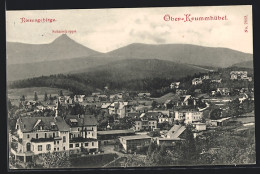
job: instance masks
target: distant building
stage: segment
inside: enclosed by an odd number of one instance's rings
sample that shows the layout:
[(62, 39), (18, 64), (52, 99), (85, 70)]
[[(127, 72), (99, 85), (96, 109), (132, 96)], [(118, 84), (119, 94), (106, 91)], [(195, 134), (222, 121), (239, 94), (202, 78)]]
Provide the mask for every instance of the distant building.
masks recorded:
[(141, 130), (148, 131), (152, 131), (152, 130), (157, 128), (157, 121), (159, 114), (160, 113), (152, 112), (141, 113), (135, 112), (133, 113), (128, 113), (128, 117), (130, 117), (135, 121), (134, 128), (135, 131), (143, 131)]
[(192, 123), (192, 125), (195, 129), (195, 130), (199, 131), (203, 131), (206, 130), (206, 123)]
[(247, 71), (231, 71), (230, 74), (230, 79), (233, 80), (245, 80), (252, 81), (252, 77), (248, 77)]
[(226, 117), (228, 118), (223, 118), (216, 120), (210, 120), (210, 125), (213, 126), (225, 126), (231, 117)]
[(176, 94), (179, 95), (186, 95), (187, 91), (188, 90), (180, 89), (176, 89)]
[(119, 138), (120, 142), (122, 145), (125, 151), (128, 152), (132, 151), (132, 152), (138, 148), (142, 147), (143, 146), (149, 146), (150, 143), (152, 139), (150, 136), (146, 135), (135, 135), (133, 136), (124, 136)]
[(110, 115), (117, 114), (119, 115), (119, 118), (123, 118), (127, 115), (125, 114), (130, 111), (130, 110), (128, 106), (128, 102), (115, 102), (111, 104), (108, 107), (108, 112)]
[(110, 95), (109, 97), (110, 101), (113, 101), (111, 102), (123, 99), (123, 93), (118, 93), (116, 94)]
[(148, 98), (152, 95), (149, 93), (138, 93), (138, 97), (143, 98)]
[(157, 143), (158, 145), (162, 145), (163, 144), (167, 146), (171, 146), (175, 144), (175, 142), (179, 141), (184, 140), (185, 136), (186, 127), (181, 125), (174, 125), (167, 133), (165, 137), (163, 138), (157, 138)]
[(202, 78), (202, 80), (206, 80), (210, 78), (209, 75), (203, 75)]
[(219, 79), (213, 79), (212, 78), (211, 83), (222, 83), (222, 79), (221, 78)]
[(203, 83), (201, 78), (194, 78), (192, 81), (192, 85), (198, 85)]
[(203, 114), (204, 113), (196, 110), (181, 110), (179, 111), (175, 111), (175, 116), (174, 120), (184, 120), (184, 123), (187, 124), (193, 123), (196, 122), (201, 121)]
[(173, 122), (173, 118), (168, 115), (164, 114), (160, 114), (158, 117), (158, 123), (162, 123), (166, 122), (172, 124)]
[(180, 84), (180, 82), (173, 82), (172, 84), (171, 82), (170, 88), (173, 89), (178, 89)]
[(228, 88), (217, 88), (216, 92), (223, 96), (231, 95), (230, 94), (230, 89)]
[(74, 102), (78, 102), (79, 103), (84, 102), (85, 98), (85, 95), (75, 95), (74, 98)]

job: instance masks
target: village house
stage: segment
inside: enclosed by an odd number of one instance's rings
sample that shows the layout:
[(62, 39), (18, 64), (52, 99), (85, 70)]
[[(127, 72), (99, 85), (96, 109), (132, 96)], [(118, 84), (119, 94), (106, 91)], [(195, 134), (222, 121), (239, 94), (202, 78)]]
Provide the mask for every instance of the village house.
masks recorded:
[(192, 96), (190, 95), (184, 95), (180, 97), (180, 104), (183, 106), (188, 106), (189, 104), (189, 100), (193, 100)]
[(166, 133), (165, 137), (161, 138), (157, 138), (157, 144), (160, 145), (165, 144), (163, 145), (170, 146), (174, 145), (174, 143), (178, 141), (185, 140), (182, 138), (185, 138), (185, 134), (186, 128), (185, 126), (179, 125), (175, 124), (177, 125), (175, 125)]
[(170, 88), (173, 89), (178, 89), (180, 84), (180, 82), (173, 82), (172, 84), (171, 82)]
[(69, 148), (71, 152), (78, 152), (83, 151), (94, 152), (98, 151), (97, 131), (97, 121), (94, 115), (68, 115), (65, 120), (67, 124), (68, 124), (70, 128), (69, 135)]
[(104, 112), (108, 114), (109, 113), (108, 109), (111, 104), (112, 103), (102, 103), (101, 106), (101, 112)]
[(85, 95), (75, 95), (74, 98), (74, 102), (76, 102), (80, 103), (84, 102), (85, 98)]
[(58, 103), (59, 101), (62, 105), (65, 104), (73, 104), (73, 100), (74, 101), (70, 96), (58, 96)]
[(133, 129), (136, 131), (152, 131), (152, 130), (157, 128), (157, 121), (159, 114), (160, 113), (152, 112), (141, 113), (137, 112), (131, 112), (133, 113), (128, 113), (128, 117), (131, 117), (134, 121), (135, 123)]
[(209, 82), (214, 83), (221, 83), (222, 81), (221, 77), (220, 79), (211, 79), (211, 81)]
[(123, 94), (121, 93), (117, 93), (119, 94), (114, 94), (109, 96), (110, 101), (112, 101), (112, 102), (116, 100), (119, 100), (123, 98)]
[(163, 113), (159, 114), (158, 119), (158, 123), (162, 123), (166, 122), (172, 124), (173, 122), (173, 118), (168, 114), (161, 114)]
[(202, 78), (202, 80), (206, 80), (210, 78), (209, 75), (204, 75), (200, 78)]
[(118, 118), (123, 118), (127, 115), (125, 114), (130, 111), (130, 108), (128, 106), (128, 102), (115, 102), (111, 104), (108, 107), (108, 113), (111, 115), (116, 114), (120, 117)]
[(112, 130), (98, 131), (97, 134), (99, 142), (99, 145), (111, 144), (115, 144), (115, 140), (117, 139), (121, 136), (130, 136), (135, 135), (135, 131), (132, 129), (126, 129), (124, 130)]
[(95, 96), (101, 95), (100, 94), (100, 92), (94, 92), (90, 95), (94, 97)]
[(176, 89), (176, 94), (179, 95), (185, 95), (187, 92), (187, 90), (181, 89)]
[(206, 129), (206, 123), (205, 123), (195, 122), (197, 123), (192, 123), (192, 125), (196, 131), (205, 131)]
[(230, 79), (233, 80), (245, 80), (252, 81), (252, 77), (248, 77), (248, 75), (247, 71), (231, 71), (230, 74)]
[(192, 81), (192, 85), (198, 85), (203, 83), (201, 78), (194, 78)]
[(223, 126), (227, 125), (228, 122), (231, 117), (225, 117), (227, 118), (223, 118), (215, 120), (210, 120), (208, 124), (211, 126)]
[(184, 121), (185, 124), (188, 124), (201, 121), (202, 120), (203, 112), (201, 112), (197, 110), (193, 109), (195, 110), (183, 110), (175, 111), (175, 116), (174, 120), (183, 121)]
[(136, 95), (140, 98), (148, 98), (152, 95), (149, 93), (139, 93)]
[(240, 94), (238, 98), (241, 104), (244, 100), (245, 100), (249, 98), (247, 94), (245, 93), (241, 94)]
[(12, 140), (11, 145), (12, 146), (11, 153), (16, 157), (14, 158), (26, 162), (33, 161), (34, 155), (37, 155), (43, 153), (58, 151), (69, 151), (69, 127), (63, 119), (58, 116), (54, 117), (21, 117), (17, 119), (16, 126), (16, 133), (12, 136)]
[(125, 151), (125, 152), (129, 153), (127, 152), (132, 152), (137, 149), (143, 146), (149, 146), (150, 143), (152, 139), (150, 136), (146, 135), (135, 135), (133, 136), (123, 136), (119, 138), (119, 140), (123, 147)]
[(217, 88), (216, 92), (220, 94), (222, 96), (226, 96), (230, 95), (230, 89), (228, 88)]

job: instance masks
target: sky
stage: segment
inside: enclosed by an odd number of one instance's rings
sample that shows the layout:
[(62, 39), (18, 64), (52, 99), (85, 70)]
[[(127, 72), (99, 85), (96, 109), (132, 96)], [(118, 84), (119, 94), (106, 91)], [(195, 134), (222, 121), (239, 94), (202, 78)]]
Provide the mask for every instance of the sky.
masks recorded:
[[(53, 30), (72, 30), (77, 32), (66, 34), (71, 38), (77, 42), (85, 46), (100, 52), (108, 52), (132, 43), (159, 44), (191, 44), (212, 47), (224, 47), (248, 53), (253, 53), (252, 18), (252, 6), (205, 6), (203, 7), (186, 7), (130, 8), (108, 9), (90, 9), (68, 10), (48, 10), (6, 11), (6, 40), (12, 42), (18, 42), (34, 44), (43, 44), (51, 42), (61, 35), (60, 33), (53, 33)], [(215, 20), (186, 22), (182, 21), (168, 21), (164, 20), (165, 14), (174, 18), (186, 18), (184, 14), (190, 14), (190, 18), (193, 17), (226, 16), (226, 20)], [(55, 19), (57, 22), (47, 23), (40, 23), (30, 22), (22, 23), (21, 20), (23, 17), (27, 19), (39, 19), (46, 18)], [(247, 16), (247, 22), (245, 25), (245, 16)]]

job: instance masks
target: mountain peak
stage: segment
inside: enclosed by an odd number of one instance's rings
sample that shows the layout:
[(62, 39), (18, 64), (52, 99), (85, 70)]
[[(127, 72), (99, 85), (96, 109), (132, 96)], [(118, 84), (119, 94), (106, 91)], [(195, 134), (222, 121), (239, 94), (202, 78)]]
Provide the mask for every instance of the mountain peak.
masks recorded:
[(70, 41), (75, 42), (74, 40), (70, 38), (67, 34), (63, 34), (61, 35), (55, 39), (52, 43), (63, 43), (63, 44), (68, 42), (69, 41), (70, 42), (72, 42)]

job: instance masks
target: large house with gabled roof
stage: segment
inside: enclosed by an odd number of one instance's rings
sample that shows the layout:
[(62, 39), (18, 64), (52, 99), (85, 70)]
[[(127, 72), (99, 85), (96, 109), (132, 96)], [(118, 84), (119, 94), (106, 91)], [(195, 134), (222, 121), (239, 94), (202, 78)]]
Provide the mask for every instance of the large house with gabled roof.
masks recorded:
[(93, 152), (98, 150), (97, 131), (97, 122), (96, 118), (92, 115), (67, 115), (65, 119), (66, 123), (68, 124), (70, 128), (69, 135), (69, 150), (75, 152), (84, 151)]
[(11, 153), (17, 158), (25, 162), (32, 161), (33, 157), (38, 154), (57, 151), (69, 151), (69, 127), (66, 123), (64, 119), (58, 116), (55, 117), (18, 117), (16, 124), (16, 133), (12, 136), (11, 149)]

